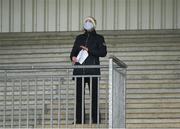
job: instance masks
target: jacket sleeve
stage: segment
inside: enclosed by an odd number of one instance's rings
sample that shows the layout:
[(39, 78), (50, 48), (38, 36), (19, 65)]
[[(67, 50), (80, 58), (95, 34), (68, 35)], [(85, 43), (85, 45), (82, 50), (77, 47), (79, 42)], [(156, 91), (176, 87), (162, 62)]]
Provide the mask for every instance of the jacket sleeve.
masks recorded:
[(70, 55), (70, 59), (72, 62), (72, 57), (75, 56), (76, 57), (78, 53), (78, 49), (77, 42), (78, 38), (76, 36), (76, 39), (72, 48)]
[(88, 53), (94, 56), (101, 57), (105, 57), (107, 54), (107, 49), (104, 39), (104, 37), (102, 37), (98, 38), (98, 40), (97, 47), (95, 48), (89, 48), (88, 52), (90, 52)]

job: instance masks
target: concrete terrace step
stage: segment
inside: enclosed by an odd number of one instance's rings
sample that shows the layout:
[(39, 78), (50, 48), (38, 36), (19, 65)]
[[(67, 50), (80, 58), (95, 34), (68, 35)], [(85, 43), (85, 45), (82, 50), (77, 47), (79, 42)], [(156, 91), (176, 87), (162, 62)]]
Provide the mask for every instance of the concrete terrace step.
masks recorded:
[[(135, 37), (139, 35), (140, 36), (148, 36), (148, 37), (152, 35), (156, 36), (169, 35), (177, 35), (177, 37), (180, 33), (180, 30), (176, 29), (177, 30), (168, 29), (170, 30), (167, 29), (163, 30), (125, 30), (127, 31), (121, 30), (113, 30), (101, 31), (97, 31), (97, 33), (99, 33), (105, 36), (115, 36), (113, 37), (120, 36), (135, 36)], [(8, 39), (8, 37), (14, 37), (14, 38), (18, 37), (18, 38), (27, 36), (28, 37), (32, 37), (38, 38), (42, 36), (49, 38), (54, 37), (65, 38), (75, 36), (84, 32), (74, 31), (70, 31), (68, 32), (40, 32), (32, 33), (34, 32), (29, 32), (21, 33), (23, 32), (13, 33), (1, 33), (1, 35), (0, 36)]]
[[(180, 96), (179, 97), (180, 82), (180, 30), (130, 30), (128, 31), (98, 31), (98, 33), (104, 35), (108, 51), (107, 57), (101, 59), (101, 64), (108, 65), (108, 58), (110, 55), (114, 55), (123, 61), (128, 65), (127, 73), (126, 106), (126, 128), (144, 128), (148, 127), (157, 128), (155, 127), (164, 128), (180, 128), (179, 120)], [(0, 33), (0, 66), (15, 66), (48, 65), (71, 65), (69, 54), (76, 36), (83, 32), (51, 32), (45, 33), (42, 32), (38, 33)], [(102, 113), (104, 114), (104, 104), (106, 96), (105, 95), (105, 85), (108, 81), (108, 72), (103, 68), (102, 73), (103, 78), (101, 81), (103, 90), (101, 95), (102, 109)], [(12, 101), (11, 96), (12, 85), (11, 82), (7, 82), (8, 86), (7, 91), (7, 100)], [(69, 88), (70, 97), (69, 95), (69, 99), (71, 105), (73, 102), (73, 89)], [(22, 76), (26, 74), (16, 71), (14, 74), (10, 73), (11, 75), (15, 76), (17, 74)], [(64, 84), (62, 88), (62, 92), (65, 93), (65, 88), (68, 84)], [(4, 105), (4, 97), (1, 97), (0, 103)], [(4, 90), (4, 83), (0, 83), (1, 90)], [(47, 122), (46, 127), (50, 127), (50, 121), (48, 118)], [(18, 93), (15, 103), (18, 108)], [(7, 106), (7, 111), (11, 110), (11, 106)], [(0, 78), (5, 73), (0, 71)], [(31, 101), (33, 105), (33, 93), (31, 97)], [(54, 72), (46, 72), (45, 74), (51, 74)], [(57, 128), (57, 119), (56, 124), (52, 126)], [(37, 127), (41, 127), (41, 121)], [(2, 117), (0, 120), (1, 124), (3, 122)], [(10, 112), (8, 118), (10, 123)], [(41, 100), (40, 95), (37, 101)], [(72, 80), (69, 84), (73, 85)], [(70, 122), (74, 121), (72, 117)], [(32, 118), (32, 127), (34, 122)], [(62, 103), (66, 101), (62, 99)], [(43, 119), (39, 118), (39, 122)], [(74, 106), (70, 105), (71, 109)], [(70, 129), (73, 126), (69, 125)], [(39, 72), (40, 75), (44, 73)], [(22, 92), (25, 93), (26, 89)], [(51, 114), (47, 114), (48, 117)], [(67, 127), (65, 125), (61, 127)], [(11, 102), (6, 103), (11, 104)], [(39, 82), (40, 85), (43, 85)], [(4, 111), (2, 107), (2, 111)], [(18, 127), (17, 123), (16, 127)]]

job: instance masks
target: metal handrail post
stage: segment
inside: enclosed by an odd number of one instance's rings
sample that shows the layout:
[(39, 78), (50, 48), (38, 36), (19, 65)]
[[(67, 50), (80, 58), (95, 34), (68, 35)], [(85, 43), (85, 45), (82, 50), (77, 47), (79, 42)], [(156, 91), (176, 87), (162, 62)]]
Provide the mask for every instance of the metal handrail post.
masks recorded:
[(6, 100), (7, 98), (6, 97), (7, 93), (6, 95), (7, 87), (7, 71), (5, 69), (5, 77), (4, 84), (5, 82), (4, 88), (4, 92), (5, 90), (4, 95), (4, 107), (3, 120), (3, 128), (6, 128)]
[(112, 79), (113, 71), (113, 61), (111, 57), (109, 60), (109, 128), (110, 128), (114, 127), (111, 125), (113, 125), (112, 116), (113, 118), (112, 114), (113, 116), (112, 111), (113, 107), (112, 106), (112, 96), (113, 98), (112, 93), (112, 87), (113, 83), (112, 85), (113, 81)]
[(125, 114), (126, 106), (126, 71), (127, 65), (123, 62), (121, 61), (117, 58), (113, 56), (110, 56), (109, 61), (109, 128), (125, 128), (126, 126), (125, 120), (126, 118), (126, 112)]

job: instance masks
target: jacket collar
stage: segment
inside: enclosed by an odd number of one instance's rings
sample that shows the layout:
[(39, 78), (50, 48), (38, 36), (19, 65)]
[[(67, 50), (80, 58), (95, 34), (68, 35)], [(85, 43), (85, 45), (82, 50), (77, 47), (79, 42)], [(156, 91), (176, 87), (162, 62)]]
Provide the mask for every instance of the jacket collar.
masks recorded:
[(89, 35), (88, 34), (92, 35), (96, 34), (96, 31), (94, 30), (92, 31), (85, 31), (85, 35)]

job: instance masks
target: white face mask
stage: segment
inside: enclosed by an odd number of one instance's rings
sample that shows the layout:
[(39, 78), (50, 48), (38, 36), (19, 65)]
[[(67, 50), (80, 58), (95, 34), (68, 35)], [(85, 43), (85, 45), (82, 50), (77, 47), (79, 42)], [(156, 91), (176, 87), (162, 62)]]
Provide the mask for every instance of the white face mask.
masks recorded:
[(88, 21), (86, 23), (85, 21), (83, 28), (84, 26), (84, 29), (88, 30), (86, 31), (90, 30), (94, 27), (92, 23)]

